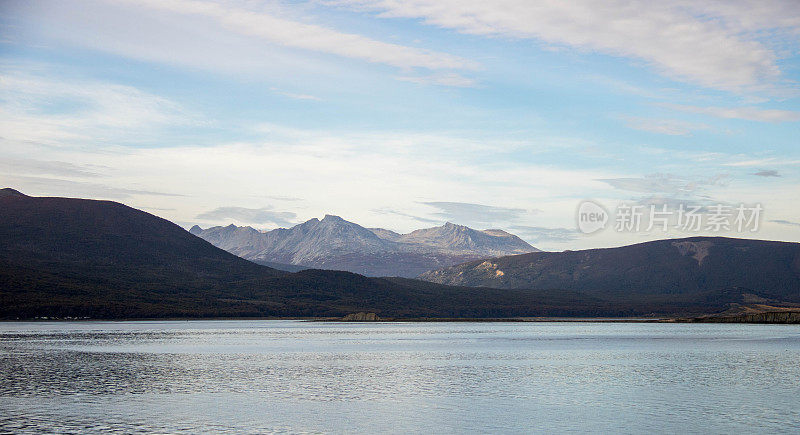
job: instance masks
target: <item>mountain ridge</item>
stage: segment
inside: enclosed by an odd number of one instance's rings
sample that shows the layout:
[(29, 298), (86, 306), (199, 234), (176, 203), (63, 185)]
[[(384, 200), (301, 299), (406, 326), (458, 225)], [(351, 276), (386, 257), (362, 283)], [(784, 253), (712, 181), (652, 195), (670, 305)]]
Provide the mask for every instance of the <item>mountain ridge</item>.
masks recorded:
[(260, 264), (278, 263), (315, 268), (344, 270), (371, 276), (390, 276), (413, 277), (425, 271), (475, 259), (514, 253), (539, 251), (518, 237), (501, 230), (491, 230), (481, 231), (448, 222), (442, 226), (417, 230), (407, 234), (403, 234), (380, 228), (366, 228), (335, 215), (325, 215), (322, 220), (314, 218), (293, 227), (261, 232), (250, 227), (238, 227), (234, 225), (212, 227), (204, 230), (197, 226), (191, 228), (192, 233), (229, 252)]
[(349, 272), (311, 269), (288, 273), (255, 264), (216, 247), (167, 220), (116, 202), (66, 198), (44, 198), (15, 195), (0, 197), (0, 319), (71, 318), (122, 319), (127, 318), (318, 317), (340, 317), (359, 312), (372, 312), (381, 318), (498, 318), (545, 316), (620, 317), (719, 313), (752, 300), (760, 304), (771, 303), (768, 295), (759, 294), (758, 289), (720, 288), (694, 293), (655, 296), (632, 293), (623, 298), (564, 289), (500, 289), (481, 287), (457, 287), (404, 278), (371, 278)]
[(592, 294), (619, 295), (639, 294), (644, 295), (682, 294), (734, 287), (750, 289), (773, 298), (800, 302), (800, 243), (714, 237), (690, 237), (681, 239), (658, 240), (620, 247), (557, 252), (539, 252), (475, 261), (423, 273), (420, 279), (447, 285), (480, 286), (508, 289), (523, 288), (560, 288)]

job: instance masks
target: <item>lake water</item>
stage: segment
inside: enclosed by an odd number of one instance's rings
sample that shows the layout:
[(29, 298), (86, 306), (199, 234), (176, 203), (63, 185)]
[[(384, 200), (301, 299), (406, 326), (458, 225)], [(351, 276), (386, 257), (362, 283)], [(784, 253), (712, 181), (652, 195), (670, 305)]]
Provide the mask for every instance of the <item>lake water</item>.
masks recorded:
[(422, 433), (484, 432), (705, 433), (800, 433), (800, 325), (730, 325), (619, 323), (399, 323), (354, 324), (289, 321), (166, 321), (134, 322), (0, 323), (0, 432), (44, 431), (49, 432), (104, 431), (132, 432), (335, 433), (367, 432)]

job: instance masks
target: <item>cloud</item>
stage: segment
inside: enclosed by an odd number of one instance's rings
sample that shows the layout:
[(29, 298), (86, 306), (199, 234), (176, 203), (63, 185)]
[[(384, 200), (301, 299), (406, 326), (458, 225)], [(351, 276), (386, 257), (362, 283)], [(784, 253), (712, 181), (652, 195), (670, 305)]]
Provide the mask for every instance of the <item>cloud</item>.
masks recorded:
[(770, 222), (778, 223), (779, 224), (783, 225), (800, 227), (800, 222), (796, 222), (785, 220), (770, 220)]
[(774, 123), (781, 122), (795, 122), (800, 121), (800, 111), (796, 111), (769, 109), (764, 109), (756, 107), (735, 107), (731, 108), (721, 107), (704, 107), (688, 105), (672, 104), (663, 103), (659, 105), (662, 107), (686, 112), (706, 115), (728, 119), (738, 119), (763, 122), (770, 122)]
[(722, 174), (706, 178), (689, 178), (679, 177), (669, 174), (660, 174), (656, 173), (641, 177), (606, 179), (597, 180), (606, 183), (617, 189), (645, 194), (631, 198), (625, 202), (646, 207), (655, 206), (659, 207), (665, 205), (670, 209), (677, 209), (682, 205), (686, 207), (699, 207), (703, 209), (718, 204), (732, 205), (731, 204), (716, 200), (705, 193), (710, 188), (716, 186), (726, 186), (728, 178), (728, 174)]
[(763, 177), (781, 177), (781, 175), (775, 170), (762, 170), (751, 174), (753, 175)]
[[(591, 0), (557, 1), (504, 0), (489, 2), (476, 0), (333, 0), (334, 4), (346, 5), (354, 8), (379, 12), (379, 16), (389, 18), (417, 18), (428, 24), (469, 34), (535, 40), (557, 46), (566, 46), (644, 61), (668, 76), (717, 89), (737, 91), (773, 85), (781, 76), (777, 54), (761, 42), (765, 35), (795, 35), (800, 24), (796, 4), (790, 0), (782, 1), (748, 3), (748, 7), (731, 7), (718, 3), (681, 1), (665, 2), (619, 0), (599, 3)], [(751, 9), (757, 9), (758, 19), (753, 19)]]
[(635, 192), (681, 194), (683, 195), (692, 194), (704, 186), (718, 185), (723, 184), (727, 176), (725, 175), (719, 175), (705, 179), (698, 179), (692, 180), (679, 177), (669, 174), (656, 173), (640, 177), (623, 178), (601, 179), (597, 180), (608, 184), (617, 189)]
[(779, 158), (769, 157), (771, 158), (755, 159), (738, 161), (734, 162), (724, 163), (723, 166), (740, 167), (764, 166), (769, 165), (793, 165), (800, 164), (800, 160), (793, 160), (789, 159)]
[(318, 97), (312, 95), (306, 94), (301, 94), (289, 92), (282, 91), (276, 88), (270, 88), (270, 90), (279, 95), (285, 96), (289, 98), (300, 100), (322, 101), (322, 99)]
[(134, 87), (95, 81), (79, 81), (34, 74), (23, 71), (7, 71), (0, 75), (0, 137), (6, 140), (22, 142), (35, 142), (56, 146), (63, 145), (67, 142), (84, 143), (88, 141), (130, 141), (131, 137), (140, 138), (160, 127), (180, 125), (198, 125), (194, 117), (175, 103), (165, 98), (145, 92)]
[(274, 224), (283, 227), (292, 226), (297, 216), (294, 212), (276, 211), (271, 207), (267, 207), (254, 209), (241, 207), (221, 207), (198, 215), (197, 219), (216, 222), (232, 219), (241, 222), (255, 224)]
[(97, 171), (98, 167), (90, 165), (79, 165), (68, 162), (54, 161), (48, 161), (25, 158), (16, 158), (4, 156), (0, 161), (0, 172), (26, 175), (35, 174), (42, 174), (54, 176), (77, 177), (96, 177), (100, 176)]
[(285, 46), (330, 54), (403, 68), (452, 69), (475, 68), (474, 63), (456, 56), (438, 52), (378, 41), (361, 35), (340, 32), (326, 27), (287, 19), (262, 9), (258, 11), (234, 6), (229, 3), (222, 4), (205, 1), (185, 0), (133, 0), (131, 3), (149, 8), (185, 15), (195, 15), (210, 18), (217, 24), (232, 32)]
[(456, 87), (473, 87), (478, 83), (473, 79), (454, 73), (449, 73), (447, 74), (436, 74), (424, 76), (404, 76), (396, 77), (398, 80), (425, 85), (438, 85)]
[(550, 228), (533, 226), (516, 225), (508, 227), (511, 231), (533, 244), (542, 243), (567, 243), (575, 240), (579, 238), (580, 234), (576, 229), (562, 228)]
[(696, 130), (708, 129), (708, 125), (669, 119), (654, 119), (630, 117), (626, 119), (626, 124), (629, 128), (661, 134), (679, 136), (684, 136), (689, 135)]
[(303, 199), (301, 198), (288, 196), (274, 195), (268, 195), (264, 197), (271, 199), (279, 201), (296, 202), (303, 201)]
[(390, 214), (413, 219), (414, 220), (425, 223), (439, 223), (438, 220), (426, 218), (410, 214), (393, 209), (385, 207), (383, 208), (373, 209), (372, 211), (379, 214)]
[(93, 199), (126, 199), (137, 195), (171, 197), (180, 197), (184, 195), (141, 189), (117, 187), (104, 184), (53, 178), (6, 175), (0, 175), (0, 184), (11, 187), (33, 196), (51, 196), (74, 197)]
[(695, 207), (699, 207), (698, 212), (703, 213), (709, 212), (714, 205), (721, 205), (732, 206), (735, 204), (716, 200), (704, 195), (693, 197), (663, 195), (651, 195), (636, 199), (631, 202), (624, 202), (627, 204), (644, 206), (648, 211), (651, 206), (659, 208), (666, 205), (668, 210), (677, 210), (682, 207), (686, 209)]
[(532, 211), (519, 208), (509, 208), (470, 203), (458, 202), (421, 202), (421, 203), (441, 210), (432, 214), (460, 224), (490, 224), (511, 221), (519, 219)]

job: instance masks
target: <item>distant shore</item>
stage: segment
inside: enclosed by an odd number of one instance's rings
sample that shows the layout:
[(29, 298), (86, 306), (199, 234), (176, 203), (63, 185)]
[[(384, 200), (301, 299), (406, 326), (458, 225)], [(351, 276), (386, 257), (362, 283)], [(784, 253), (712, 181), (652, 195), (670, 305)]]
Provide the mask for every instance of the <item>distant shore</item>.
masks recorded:
[(666, 316), (656, 317), (522, 317), (500, 318), (442, 318), (438, 317), (424, 318), (381, 318), (377, 316), (357, 316), (350, 315), (343, 317), (196, 317), (164, 318), (48, 318), (20, 319), (0, 319), (0, 322), (120, 322), (129, 321), (145, 322), (168, 321), (196, 321), (200, 320), (213, 321), (252, 320), (293, 320), (313, 322), (370, 323), (387, 323), (422, 322), (442, 323), (447, 322), (472, 323), (546, 323), (550, 322), (599, 323), (732, 323), (755, 324), (800, 324), (800, 310), (793, 311), (775, 311), (756, 313), (746, 313), (729, 315), (719, 314), (697, 316), (675, 317)]

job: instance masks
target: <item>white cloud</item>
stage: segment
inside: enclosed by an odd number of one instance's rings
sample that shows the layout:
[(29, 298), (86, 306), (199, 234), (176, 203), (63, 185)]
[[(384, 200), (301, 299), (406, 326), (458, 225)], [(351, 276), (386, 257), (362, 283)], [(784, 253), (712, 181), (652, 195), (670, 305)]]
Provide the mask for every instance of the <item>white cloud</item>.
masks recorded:
[(256, 209), (243, 207), (228, 206), (219, 208), (199, 214), (196, 218), (208, 222), (217, 223), (234, 221), (249, 224), (272, 224), (285, 227), (293, 226), (295, 223), (296, 214), (292, 212), (276, 211), (270, 206)]
[(632, 192), (655, 193), (674, 195), (694, 195), (708, 186), (724, 185), (727, 175), (717, 175), (709, 178), (695, 179), (690, 179), (669, 174), (656, 173), (640, 177), (602, 179), (598, 180), (606, 183), (615, 188)]
[(450, 73), (446, 74), (435, 74), (423, 76), (401, 76), (396, 79), (413, 83), (431, 85), (438, 85), (458, 87), (474, 87), (477, 83), (475, 80), (455, 73)]
[(597, 2), (592, 0), (557, 1), (497, 0), (489, 2), (482, 0), (335, 0), (331, 3), (380, 12), (381, 17), (421, 18), (426, 23), (470, 34), (540, 40), (548, 44), (574, 47), (643, 60), (669, 76), (716, 89), (739, 91), (773, 85), (781, 76), (777, 54), (757, 38), (768, 32), (795, 34), (800, 26), (800, 9), (792, 0), (751, 2), (757, 14), (752, 14), (749, 7), (730, 6), (723, 2), (714, 2), (705, 7), (705, 2), (674, 1), (670, 2), (655, 2), (647, 0)]
[(5, 174), (0, 174), (0, 185), (14, 188), (32, 196), (52, 196), (75, 197), (90, 199), (128, 200), (135, 196), (156, 197), (165, 197), (174, 204), (175, 198), (183, 195), (173, 193), (135, 188), (135, 180), (125, 187), (117, 183), (115, 185), (83, 181), (78, 181), (60, 178), (22, 176)]
[(326, 53), (404, 68), (452, 69), (475, 68), (475, 63), (459, 57), (443, 53), (375, 40), (361, 35), (341, 32), (325, 27), (287, 19), (263, 10), (255, 11), (225, 3), (191, 0), (130, 0), (132, 3), (150, 8), (174, 13), (204, 16), (212, 19), (218, 24), (235, 33), (290, 47)]
[(51, 145), (61, 145), (68, 142), (93, 141), (107, 141), (112, 138), (119, 138), (134, 131), (139, 138), (146, 131), (166, 125), (187, 125), (196, 123), (191, 115), (174, 102), (159, 96), (145, 92), (133, 87), (94, 81), (76, 81), (29, 74), (13, 70), (0, 75), (0, 137), (8, 141), (27, 142), (38, 142)]
[[(280, 211), (295, 214), (300, 221), (326, 213), (347, 216), (363, 225), (385, 227), (403, 231), (417, 229), (420, 220), (409, 216), (440, 220), (435, 209), (425, 204), (445, 199), (451, 203), (500, 204), (508, 210), (544, 208), (555, 194), (560, 198), (602, 186), (593, 179), (614, 175), (603, 171), (563, 169), (511, 161), (500, 169), (494, 165), (486, 165), (484, 149), (472, 148), (470, 141), (455, 137), (406, 135), (396, 132), (343, 136), (336, 133), (300, 132), (292, 138), (292, 129), (284, 129), (282, 137), (274, 137), (261, 142), (160, 148), (118, 148), (98, 146), (90, 150), (76, 145), (47, 149), (35, 144), (29, 145), (25, 152), (33, 156), (46, 150), (50, 160), (105, 168), (102, 172), (114, 175), (103, 179), (108, 188), (86, 184), (84, 174), (62, 174), (61, 181), (53, 179), (51, 193), (46, 179), (34, 179), (20, 175), (7, 180), (11, 186), (35, 195), (54, 194), (72, 196), (67, 190), (72, 189), (78, 194), (115, 199), (127, 194), (126, 203), (164, 209), (162, 216), (176, 222), (193, 222), (199, 214), (225, 206), (256, 207), (271, 203), (270, 198), (290, 194), (305, 200), (282, 203)], [(503, 219), (507, 218), (524, 225), (527, 219), (515, 216), (495, 216), (494, 226), (505, 227)], [(152, 195), (166, 187), (173, 193), (184, 195), (178, 198)], [(15, 152), (0, 142), (0, 159)], [(376, 213), (382, 209), (400, 210), (403, 214)], [(440, 140), (445, 145), (441, 148), (430, 145)]]
[(688, 105), (670, 104), (665, 104), (660, 104), (660, 106), (670, 109), (728, 119), (739, 119), (764, 122), (793, 122), (800, 121), (800, 111), (781, 110), (773, 109), (764, 109), (756, 107), (705, 107)]
[(279, 95), (294, 99), (301, 100), (321, 101), (322, 99), (313, 95), (296, 93), (283, 91), (279, 89), (275, 88), (271, 88), (270, 90)]
[(771, 165), (795, 165), (800, 164), (800, 160), (795, 160), (771, 157), (767, 158), (744, 160), (737, 161), (722, 164), (725, 166), (738, 167), (751, 167)]
[(655, 133), (668, 135), (683, 136), (690, 135), (692, 131), (709, 129), (707, 125), (703, 124), (670, 119), (655, 119), (634, 117), (630, 117), (625, 119), (627, 126), (634, 129)]
[(463, 202), (431, 201), (421, 203), (439, 210), (432, 215), (441, 217), (450, 221), (470, 225), (478, 225), (491, 226), (497, 223), (505, 223), (517, 221), (531, 214), (535, 214), (540, 210), (530, 210), (522, 208), (513, 208)]

